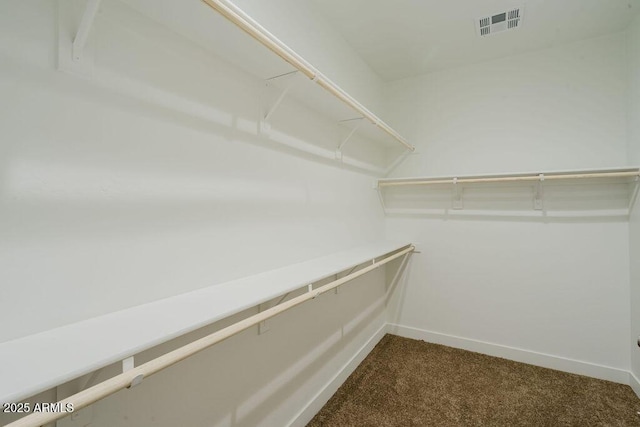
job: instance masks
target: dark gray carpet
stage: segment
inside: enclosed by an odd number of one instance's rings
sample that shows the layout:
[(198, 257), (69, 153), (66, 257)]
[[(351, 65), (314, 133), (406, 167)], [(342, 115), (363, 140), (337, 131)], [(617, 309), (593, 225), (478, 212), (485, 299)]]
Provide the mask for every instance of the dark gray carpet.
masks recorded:
[(370, 354), (308, 425), (312, 427), (325, 426), (533, 426), (640, 426), (640, 401), (629, 386), (515, 362), (471, 352), (390, 335), (386, 335)]

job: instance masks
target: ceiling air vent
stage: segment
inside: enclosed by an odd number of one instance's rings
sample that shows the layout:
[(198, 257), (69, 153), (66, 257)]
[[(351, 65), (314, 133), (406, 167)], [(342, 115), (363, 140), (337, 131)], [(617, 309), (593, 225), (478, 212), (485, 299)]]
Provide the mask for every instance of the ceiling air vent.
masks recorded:
[(523, 17), (523, 8), (516, 8), (510, 10), (489, 16), (481, 17), (476, 20), (476, 28), (478, 35), (485, 36), (508, 30), (519, 28), (521, 25), (521, 21)]

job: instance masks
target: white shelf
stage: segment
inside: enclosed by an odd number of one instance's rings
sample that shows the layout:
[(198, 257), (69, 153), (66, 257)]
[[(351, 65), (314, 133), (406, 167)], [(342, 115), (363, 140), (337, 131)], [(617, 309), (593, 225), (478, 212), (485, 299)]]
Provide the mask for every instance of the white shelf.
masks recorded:
[[(268, 41), (299, 59), (314, 74), (314, 78), (299, 70), (250, 36), (202, 1), (194, 0), (179, 2), (171, 0), (122, 0), (128, 5), (150, 18), (195, 42), (201, 46), (260, 79), (270, 82), (272, 88), (284, 89), (290, 80), (286, 77), (276, 78), (297, 71), (296, 81), (286, 95), (298, 103), (318, 113), (330, 122), (341, 126), (343, 137), (349, 135), (354, 118), (367, 117), (340, 154), (336, 152), (342, 137), (337, 137), (332, 146), (306, 150), (302, 147), (297, 148), (325, 158), (340, 161), (341, 157), (347, 165), (381, 175), (388, 173), (388, 169), (398, 157), (415, 149), (378, 117), (339, 87), (274, 36), (256, 23), (258, 30)], [(227, 0), (213, 0), (240, 13), (244, 13)], [(276, 110), (278, 121), (287, 120)], [(344, 94), (347, 100), (341, 99), (336, 93)]]
[(408, 243), (377, 242), (338, 253), (198, 290), (65, 326), (0, 344), (0, 402), (15, 402), (129, 357), (135, 354), (262, 303), (360, 264), (407, 247)]
[(381, 201), (387, 215), (457, 215), (464, 216), (485, 215), (496, 216), (578, 218), (600, 216), (628, 216), (638, 194), (640, 170), (637, 166), (616, 168), (588, 170), (570, 170), (520, 173), (454, 176), (411, 177), (391, 179), (380, 179), (377, 183)]

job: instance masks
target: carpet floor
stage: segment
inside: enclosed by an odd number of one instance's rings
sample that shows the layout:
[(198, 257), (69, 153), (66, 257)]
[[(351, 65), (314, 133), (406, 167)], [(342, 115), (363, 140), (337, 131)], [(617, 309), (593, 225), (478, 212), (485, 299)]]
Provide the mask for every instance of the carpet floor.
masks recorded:
[(629, 386), (511, 361), (467, 351), (387, 334), (307, 426), (309, 427), (386, 426), (640, 426), (640, 401)]

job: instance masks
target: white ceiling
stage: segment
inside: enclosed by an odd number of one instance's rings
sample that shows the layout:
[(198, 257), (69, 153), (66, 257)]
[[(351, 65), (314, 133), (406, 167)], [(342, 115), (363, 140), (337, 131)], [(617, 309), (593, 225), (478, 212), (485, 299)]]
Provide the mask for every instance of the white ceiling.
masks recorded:
[[(311, 6), (324, 15), (330, 23), (373, 70), (385, 81), (389, 81), (549, 47), (621, 31), (625, 29), (635, 14), (640, 13), (640, 0), (392, 0), (308, 0)], [(480, 17), (499, 13), (518, 6), (524, 6), (524, 20), (520, 29), (480, 38), (475, 31), (475, 20)]]

